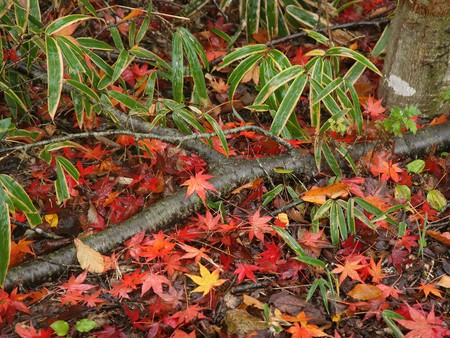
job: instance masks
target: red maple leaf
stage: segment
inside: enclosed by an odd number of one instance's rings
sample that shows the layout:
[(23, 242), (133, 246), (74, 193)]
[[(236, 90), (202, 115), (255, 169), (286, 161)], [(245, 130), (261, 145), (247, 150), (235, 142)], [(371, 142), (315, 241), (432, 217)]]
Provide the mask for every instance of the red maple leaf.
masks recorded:
[(298, 47), (295, 51), (295, 55), (291, 60), (291, 64), (295, 65), (299, 65), (304, 66), (309, 61), (310, 57), (311, 56), (306, 56), (305, 57), (304, 52), (302, 47)]
[(375, 283), (381, 283), (383, 278), (387, 276), (385, 275), (387, 274), (383, 273), (383, 269), (381, 265), (382, 261), (382, 259), (379, 260), (377, 264), (376, 265), (372, 257), (370, 259), (370, 266), (368, 269), (369, 274), (372, 276), (372, 281)]
[(431, 311), (427, 314), (423, 311), (416, 310), (408, 305), (407, 306), (411, 320), (402, 319), (398, 319), (394, 318), (399, 324), (411, 331), (403, 337), (408, 338), (437, 338), (444, 337), (450, 334), (450, 330), (445, 327), (443, 323), (443, 320), (435, 316), (433, 304)]
[(371, 96), (369, 96), (367, 102), (367, 104), (363, 105), (365, 109), (365, 112), (374, 120), (379, 120), (383, 118), (383, 113), (388, 109), (382, 106), (382, 100), (377, 100)]
[(51, 338), (54, 331), (50, 328), (46, 329), (41, 329), (38, 331), (35, 329), (31, 321), (29, 326), (23, 325), (25, 324), (17, 323), (15, 326), (15, 332), (22, 338)]
[(253, 271), (258, 271), (259, 269), (257, 266), (248, 264), (236, 264), (237, 268), (234, 272), (234, 274), (238, 275), (238, 284), (242, 282), (245, 277), (249, 278), (250, 279), (256, 283), (256, 279), (254, 275)]
[(390, 296), (391, 296), (396, 299), (400, 299), (398, 297), (399, 294), (403, 294), (403, 292), (391, 286), (386, 285), (382, 284), (379, 284), (375, 286), (380, 289), (382, 292), (382, 297), (385, 299)]
[(201, 307), (195, 304), (187, 307), (185, 310), (179, 311), (172, 315), (171, 318), (176, 319), (177, 321), (177, 325), (183, 324), (187, 324), (195, 320), (196, 319), (206, 319), (207, 317), (200, 312), (206, 308), (202, 307)]
[(404, 234), (401, 238), (397, 240), (395, 246), (396, 248), (400, 248), (404, 247), (408, 252), (409, 253), (411, 253), (411, 249), (418, 246), (419, 244), (418, 245), (419, 236), (417, 235), (410, 235), (411, 230), (406, 230)]
[(254, 237), (258, 238), (261, 242), (264, 242), (264, 233), (269, 233), (273, 232), (273, 231), (272, 227), (267, 223), (273, 218), (269, 216), (266, 216), (260, 217), (260, 210), (258, 209), (255, 213), (255, 214), (249, 216), (249, 222), (250, 228), (248, 232), (249, 238), (252, 242)]
[(181, 186), (188, 186), (187, 190), (186, 199), (195, 192), (200, 197), (204, 204), (206, 204), (206, 190), (217, 191), (211, 183), (207, 181), (207, 180), (216, 176), (205, 174), (204, 175), (202, 171), (195, 174), (195, 176), (190, 176), (190, 179), (181, 184)]
[(178, 298), (178, 294), (176, 290), (172, 285), (172, 284), (165, 276), (151, 273), (147, 273), (143, 278), (143, 281), (141, 295), (142, 296), (151, 289), (153, 289), (153, 292), (163, 299), (164, 301), (174, 303)]

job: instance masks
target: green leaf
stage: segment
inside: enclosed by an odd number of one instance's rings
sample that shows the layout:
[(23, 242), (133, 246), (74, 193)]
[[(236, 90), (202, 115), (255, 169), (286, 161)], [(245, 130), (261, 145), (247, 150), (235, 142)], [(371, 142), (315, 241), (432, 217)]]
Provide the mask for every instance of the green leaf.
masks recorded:
[(55, 187), (58, 204), (62, 203), (66, 200), (70, 198), (70, 194), (69, 192), (67, 183), (63, 168), (60, 162), (58, 160), (56, 163), (56, 170), (57, 178), (55, 182)]
[(255, 54), (261, 54), (267, 50), (269, 48), (266, 46), (261, 44), (258, 44), (254, 45), (250, 45), (243, 47), (240, 48), (227, 55), (223, 58), (223, 62), (218, 68), (218, 70), (222, 69), (226, 67), (230, 64), (241, 59), (248, 57)]
[[(28, 195), (22, 187), (22, 186), (15, 181), (9, 176), (4, 174), (0, 174), (0, 186), (3, 186), (3, 190), (4, 190), (13, 206), (24, 212), (30, 225), (35, 226), (42, 223), (42, 220), (36, 208), (35, 208)], [(7, 201), (9, 200), (5, 199)]]
[(397, 185), (394, 190), (394, 195), (395, 199), (399, 200), (400, 199), (404, 199), (410, 201), (411, 197), (411, 191), (409, 187), (405, 185)]
[(308, 35), (308, 36), (312, 38), (321, 44), (325, 45), (326, 46), (330, 46), (330, 42), (329, 39), (322, 34), (312, 30), (304, 29), (304, 30)]
[(23, 102), (11, 88), (4, 83), (0, 81), (0, 90), (3, 92), (9, 97), (19, 106), (26, 111), (28, 109), (24, 102)]
[(67, 79), (66, 82), (67, 83), (82, 94), (86, 95), (90, 100), (94, 102), (98, 102), (100, 101), (100, 97), (98, 96), (96, 92), (91, 89), (84, 84), (80, 82), (75, 80)]
[(56, 162), (60, 164), (69, 175), (76, 181), (80, 180), (79, 179), (79, 173), (75, 166), (67, 159), (61, 156), (57, 156), (56, 158)]
[(230, 84), (229, 93), (229, 98), (232, 103), (233, 101), (233, 97), (236, 89), (242, 79), (249, 70), (260, 60), (265, 56), (262, 54), (255, 54), (250, 56), (240, 63), (233, 71), (230, 75), (227, 82)]
[(173, 97), (175, 101), (180, 102), (184, 102), (184, 96), (183, 92), (184, 80), (183, 47), (183, 43), (181, 33), (177, 31), (173, 36), (172, 43), (172, 85)]
[[(190, 67), (190, 71), (195, 85), (195, 90), (198, 95), (203, 106), (207, 105), (208, 100), (208, 96), (206, 86), (205, 79), (201, 65), (199, 60), (197, 57), (197, 48), (193, 42), (188, 35), (183, 34), (183, 44), (185, 53)], [(195, 40), (197, 43), (199, 41)], [(203, 48), (203, 54), (204, 54)], [(209, 65), (209, 63), (206, 64)]]
[(326, 142), (324, 142), (321, 147), (321, 149), (327, 163), (330, 167), (337, 178), (339, 181), (342, 177), (342, 174), (339, 163), (338, 163), (331, 150)]
[(274, 135), (279, 135), (284, 128), (298, 101), (303, 91), (307, 81), (307, 74), (302, 74), (294, 80), (280, 105), (280, 106), (274, 117), (270, 130)]
[(342, 84), (343, 80), (341, 77), (335, 79), (329, 84), (321, 91), (314, 97), (314, 101), (310, 104), (316, 104), (321, 101), (335, 91), (337, 87), (338, 87)]
[(58, 336), (63, 337), (61, 336), (66, 336), (69, 330), (69, 325), (66, 321), (60, 320), (56, 320), (58, 321), (53, 322), (50, 326), (55, 332)]
[(247, 39), (252, 42), (253, 38), (252, 35), (257, 32), (258, 32), (259, 28), (260, 14), (261, 0), (245, 0), (247, 1), (242, 1), (247, 4), (246, 5), (245, 15), (246, 29)]
[(215, 119), (206, 113), (202, 115), (208, 123), (212, 126), (218, 137), (225, 152), (226, 156), (229, 156), (229, 150), (227, 142), (226, 137), (222, 129)]
[(400, 329), (393, 320), (397, 319), (401, 319), (404, 320), (405, 318), (399, 314), (393, 311), (389, 310), (383, 310), (382, 315), (383, 319), (389, 327), (396, 338), (403, 338), (404, 336), (401, 330)]
[(0, 288), (3, 287), (4, 282), (6, 278), (7, 269), (10, 261), (11, 245), (10, 241), (11, 241), (9, 210), (6, 200), (7, 197), (2, 189), (0, 189)]
[(53, 151), (67, 147), (72, 148), (70, 147), (75, 147), (79, 149), (85, 150), (85, 148), (77, 143), (70, 141), (65, 141), (61, 142), (56, 142), (48, 145), (44, 147), (44, 149), (39, 153), (39, 157), (45, 161), (50, 164), (51, 162), (51, 156), (50, 152)]
[(140, 103), (129, 96), (125, 94), (112, 90), (107, 91), (107, 92), (110, 97), (118, 101), (123, 104), (130, 109), (140, 111), (147, 111), (147, 109)]
[(77, 322), (75, 326), (76, 330), (83, 333), (88, 332), (94, 329), (99, 326), (95, 321), (91, 320), (86, 318), (87, 319), (82, 319)]
[(265, 206), (269, 203), (282, 191), (284, 186), (283, 184), (280, 184), (273, 189), (263, 195), (263, 200), (264, 198), (262, 205)]
[(64, 37), (62, 37), (56, 36), (56, 40), (61, 51), (70, 68), (70, 71), (77, 73), (82, 73), (85, 69), (81, 62), (85, 61), (77, 55), (71, 47), (71, 46), (67, 44)]
[(57, 33), (63, 29), (71, 25), (90, 19), (94, 18), (93, 17), (79, 14), (74, 14), (72, 15), (68, 15), (57, 19), (51, 22), (47, 27), (45, 31), (46, 36), (47, 35), (51, 35)]
[(200, 43), (195, 37), (195, 36), (186, 29), (183, 27), (179, 27), (178, 30), (182, 33), (184, 45), (190, 45), (195, 52), (201, 60), (203, 64), (204, 67), (208, 70), (209, 70), (209, 62), (204, 49)]
[(372, 57), (376, 57), (383, 53), (386, 47), (389, 42), (389, 40), (391, 29), (391, 25), (387, 25), (372, 51), (371, 55)]
[(433, 208), (438, 211), (441, 211), (447, 205), (447, 201), (443, 194), (439, 191), (434, 189), (430, 190), (427, 194), (427, 201), (430, 205)]
[(417, 159), (407, 164), (407, 169), (409, 173), (413, 173), (418, 174), (422, 173), (425, 167), (425, 161), (421, 160), (422, 159)]
[(48, 76), (48, 88), (47, 92), (48, 98), (48, 112), (51, 118), (54, 119), (58, 106), (60, 100), (63, 83), (63, 59), (61, 51), (59, 47), (54, 38), (47, 36), (46, 37), (47, 70)]
[(253, 105), (259, 105), (265, 102), (271, 94), (275, 92), (279, 88), (283, 85), (297, 77), (303, 73), (304, 73), (304, 67), (296, 65), (282, 71), (270, 79), (264, 86), (260, 91), (254, 101)]
[(332, 47), (325, 52), (325, 56), (336, 56), (347, 57), (353, 59), (358, 62), (362, 64), (376, 73), (381, 76), (382, 75), (381, 73), (374, 64), (361, 54), (348, 48), (344, 47)]
[(89, 49), (93, 49), (109, 51), (113, 51), (116, 49), (104, 41), (102, 41), (97, 39), (86, 37), (79, 37), (81, 38), (77, 38), (77, 42), (84, 47), (88, 48)]
[(314, 28), (317, 24), (319, 19), (318, 15), (309, 11), (305, 10), (298, 6), (292, 5), (288, 5), (286, 8), (286, 12), (290, 15), (298, 22), (304, 26), (305, 26), (309, 28)]
[(138, 57), (148, 59), (148, 61), (152, 61), (159, 65), (161, 65), (164, 69), (170, 73), (172, 72), (172, 69), (170, 65), (164, 60), (154, 53), (143, 48), (136, 46), (132, 47), (129, 52)]

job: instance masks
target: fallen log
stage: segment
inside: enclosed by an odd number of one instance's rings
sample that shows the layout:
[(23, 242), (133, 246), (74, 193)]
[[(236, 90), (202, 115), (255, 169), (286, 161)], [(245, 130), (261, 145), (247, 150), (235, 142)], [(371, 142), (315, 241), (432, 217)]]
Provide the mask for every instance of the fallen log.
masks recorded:
[[(203, 204), (197, 196), (192, 196), (186, 199), (186, 190), (182, 189), (176, 193), (153, 205), (120, 224), (85, 238), (83, 242), (101, 253), (109, 252), (140, 231), (145, 230), (152, 232), (168, 229), (177, 223), (188, 218), (194, 212), (202, 208)], [(208, 173), (216, 177), (210, 180), (219, 193), (208, 193), (208, 199), (214, 200), (221, 196), (225, 196), (238, 187), (257, 178), (266, 177), (274, 178), (280, 175), (276, 172), (276, 168), (283, 168), (306, 180), (313, 178), (317, 173), (315, 162), (312, 155), (298, 150), (281, 155), (249, 160), (240, 160), (221, 157), (219, 163), (215, 163), (214, 169)], [(71, 245), (44, 256), (24, 263), (8, 271), (4, 286), (5, 290), (10, 291), (18, 284), (28, 287), (34, 287), (53, 280), (64, 273), (68, 266), (76, 263), (75, 247)], [(450, 123), (440, 125), (424, 128), (418, 131), (416, 135), (405, 133), (402, 138), (395, 138), (392, 148), (395, 155), (414, 157), (422, 153), (430, 153), (433, 148), (439, 151), (450, 150)], [(359, 158), (375, 147), (373, 143), (363, 143), (348, 148), (350, 156), (354, 159)], [(150, 132), (149, 125), (140, 121), (132, 120), (118, 116), (120, 123), (126, 122), (127, 126), (139, 132)]]

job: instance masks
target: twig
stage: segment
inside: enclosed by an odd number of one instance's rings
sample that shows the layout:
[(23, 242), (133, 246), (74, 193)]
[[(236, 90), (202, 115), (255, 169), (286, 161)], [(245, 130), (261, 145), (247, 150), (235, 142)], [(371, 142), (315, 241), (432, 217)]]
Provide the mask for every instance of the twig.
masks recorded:
[[(119, 135), (125, 135), (134, 137), (136, 140), (145, 139), (154, 139), (179, 146), (184, 142), (217, 136), (217, 132), (192, 134), (184, 136), (178, 136), (160, 135), (153, 133), (141, 133), (128, 130), (110, 130), (112, 131), (94, 132), (85, 132), (68, 135), (40, 141), (34, 143), (26, 144), (4, 148), (0, 148), (0, 153), (22, 150), (26, 150), (32, 148), (44, 146), (54, 143), (68, 141), (81, 138), (114, 136)], [(252, 131), (257, 132), (269, 138), (273, 139), (290, 151), (297, 149), (292, 144), (258, 126), (244, 126), (222, 131), (226, 135), (231, 135), (246, 131)]]
[[(371, 20), (367, 20), (345, 23), (323, 28), (316, 29), (312, 29), (312, 31), (321, 32), (325, 32), (329, 29), (330, 30), (334, 30), (341, 29), (358, 27), (363, 26), (378, 26), (388, 23), (392, 20), (389, 18), (381, 18), (383, 19)], [(300, 37), (303, 37), (308, 35), (306, 31), (301, 31), (303, 32), (296, 33), (277, 39), (269, 41), (264, 45), (270, 46)]]
[(31, 227), (29, 224), (13, 220), (11, 220), (11, 223), (30, 230), (46, 238), (53, 239), (60, 239), (64, 238), (60, 236), (55, 234), (49, 233), (39, 228), (35, 227)]

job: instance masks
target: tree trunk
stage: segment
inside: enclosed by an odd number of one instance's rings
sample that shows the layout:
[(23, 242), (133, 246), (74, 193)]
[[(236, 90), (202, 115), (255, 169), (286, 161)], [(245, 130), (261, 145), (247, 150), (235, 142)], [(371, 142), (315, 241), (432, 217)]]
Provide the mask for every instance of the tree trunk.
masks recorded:
[(440, 92), (450, 86), (450, 0), (400, 0), (392, 25), (383, 72), (385, 81), (380, 82), (379, 97), (383, 98), (386, 106), (403, 108), (407, 106), (415, 106), (419, 108), (424, 116), (432, 117), (440, 114), (449, 108), (438, 99)]

